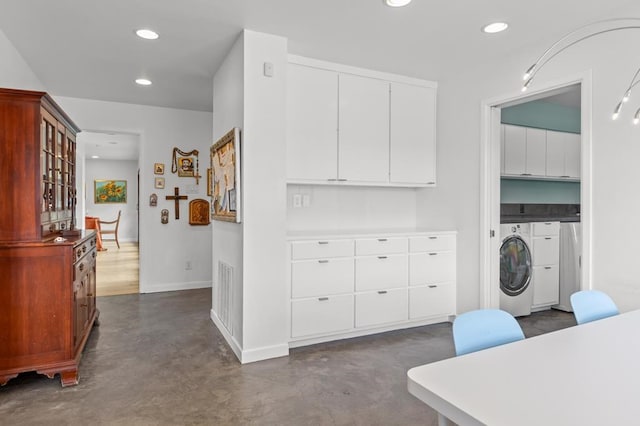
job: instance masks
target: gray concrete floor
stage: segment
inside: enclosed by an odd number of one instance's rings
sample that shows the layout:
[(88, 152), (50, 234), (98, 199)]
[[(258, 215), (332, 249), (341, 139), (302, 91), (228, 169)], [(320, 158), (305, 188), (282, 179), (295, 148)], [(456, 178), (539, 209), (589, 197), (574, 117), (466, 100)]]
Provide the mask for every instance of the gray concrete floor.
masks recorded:
[[(412, 367), (454, 356), (450, 323), (439, 324), (295, 349), (286, 357), (241, 366), (208, 316), (211, 304), (210, 289), (142, 295), (98, 297), (101, 325), (93, 329), (80, 364), (80, 385), (62, 389), (57, 377), (53, 380), (31, 373), (22, 374), (0, 389), (0, 424), (23, 425), (112, 424), (119, 425), (196, 424), (221, 425), (437, 425), (436, 413), (407, 392), (406, 371)], [(556, 311), (544, 311), (519, 320), (527, 337), (575, 325), (573, 315)]]

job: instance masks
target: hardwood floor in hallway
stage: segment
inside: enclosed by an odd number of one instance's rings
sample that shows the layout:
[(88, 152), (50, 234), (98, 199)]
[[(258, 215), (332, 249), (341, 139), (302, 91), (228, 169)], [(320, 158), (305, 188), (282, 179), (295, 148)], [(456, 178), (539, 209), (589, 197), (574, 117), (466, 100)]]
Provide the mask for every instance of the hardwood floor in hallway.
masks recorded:
[(139, 247), (137, 242), (121, 242), (119, 250), (115, 242), (109, 241), (105, 241), (104, 246), (107, 250), (98, 252), (97, 263), (97, 284), (96, 286), (97, 296), (106, 296), (130, 294), (135, 294), (139, 293)]

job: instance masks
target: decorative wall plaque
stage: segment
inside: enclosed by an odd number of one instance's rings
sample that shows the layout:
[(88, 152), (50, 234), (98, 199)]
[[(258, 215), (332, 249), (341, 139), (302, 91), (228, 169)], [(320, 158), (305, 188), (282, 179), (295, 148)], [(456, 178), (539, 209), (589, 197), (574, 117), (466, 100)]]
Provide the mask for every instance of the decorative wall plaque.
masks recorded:
[(149, 201), (149, 205), (153, 207), (156, 207), (157, 205), (157, 196), (154, 192), (153, 194), (151, 194)]
[(168, 209), (162, 209), (161, 212), (161, 223), (163, 224), (167, 224), (169, 220), (169, 213)]
[(210, 222), (210, 218), (209, 211), (210, 207), (208, 201), (203, 199), (195, 199), (189, 202), (189, 225), (208, 225)]

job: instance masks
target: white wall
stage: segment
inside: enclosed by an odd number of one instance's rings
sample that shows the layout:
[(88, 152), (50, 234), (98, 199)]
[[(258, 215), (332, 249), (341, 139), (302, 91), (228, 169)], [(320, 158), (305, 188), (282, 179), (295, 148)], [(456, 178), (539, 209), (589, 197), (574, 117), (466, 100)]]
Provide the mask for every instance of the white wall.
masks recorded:
[[(118, 233), (118, 242), (133, 241), (138, 241), (138, 212), (137, 208), (138, 200), (138, 161), (87, 159), (85, 177), (84, 181), (86, 194), (85, 203), (86, 215), (99, 217), (105, 221), (116, 220), (118, 211), (122, 211)], [(96, 204), (94, 180), (127, 180), (127, 202), (123, 204)], [(113, 225), (108, 225), (111, 230)]]
[(21, 89), (43, 91), (47, 90), (19, 53), (8, 39), (2, 30), (0, 30), (0, 66), (0, 87), (7, 88)]
[[(640, 208), (640, 197), (634, 196), (640, 176), (637, 160), (640, 156), (639, 130), (630, 123), (632, 114), (639, 105), (640, 92), (636, 92), (618, 121), (611, 121), (611, 114), (638, 65), (637, 57), (621, 53), (634, 51), (635, 45), (627, 31), (598, 36), (574, 46), (557, 57), (541, 71), (533, 85), (563, 79), (589, 70), (593, 70), (593, 120), (592, 124), (593, 216), (593, 286), (610, 294), (622, 310), (640, 308), (640, 282), (634, 267), (638, 257), (632, 242), (640, 237), (640, 224), (636, 213)], [(418, 221), (421, 226), (436, 224), (458, 228), (458, 311), (462, 312), (479, 307), (479, 276), (480, 134), (480, 104), (482, 100), (518, 93), (524, 71), (548, 46), (539, 45), (523, 50), (518, 56), (505, 58), (498, 63), (475, 65), (469, 73), (448, 76), (439, 82), (438, 129), (438, 187), (433, 190), (420, 190), (418, 197)]]
[[(388, 188), (344, 186), (288, 185), (287, 196), (287, 231), (339, 230), (343, 231), (356, 230), (399, 229), (415, 228), (417, 223), (416, 212), (416, 190), (409, 188)], [(293, 208), (293, 194), (309, 195), (311, 203), (309, 207)]]
[[(212, 275), (213, 279), (212, 294), (212, 310), (215, 315), (219, 314), (217, 273), (219, 260), (233, 267), (233, 288), (231, 316), (231, 336), (226, 336), (237, 355), (241, 358), (243, 314), (242, 306), (243, 300), (242, 286), (243, 280), (243, 255), (242, 246), (243, 224), (212, 221)], [(223, 63), (214, 76), (213, 93), (213, 143), (235, 126), (243, 130), (244, 122), (244, 35), (241, 34), (226, 57)], [(241, 134), (241, 145), (245, 135)], [(244, 146), (240, 146), (242, 156)], [(244, 195), (241, 187), (241, 197)]]
[[(172, 149), (177, 146), (184, 151), (200, 150), (199, 173), (204, 176), (209, 163), (208, 150), (211, 143), (212, 113), (62, 97), (55, 97), (57, 102), (82, 129), (118, 131), (140, 135), (140, 286), (141, 292), (152, 292), (204, 287), (211, 286), (211, 226), (190, 226), (188, 222), (188, 201), (197, 198), (208, 199), (206, 192), (206, 176), (196, 187), (194, 178), (180, 178), (171, 172)], [(153, 166), (155, 162), (165, 163), (165, 190), (154, 189)], [(165, 195), (172, 195), (175, 186), (180, 187), (180, 193), (188, 196), (188, 200), (180, 202), (180, 219), (175, 221), (173, 201), (165, 200)], [(169, 209), (169, 223), (165, 225), (160, 224), (160, 211), (164, 208)], [(158, 193), (158, 207), (150, 207), (148, 200), (151, 193)], [(192, 269), (187, 271), (184, 264), (191, 261)], [(195, 193), (186, 193), (192, 188)]]

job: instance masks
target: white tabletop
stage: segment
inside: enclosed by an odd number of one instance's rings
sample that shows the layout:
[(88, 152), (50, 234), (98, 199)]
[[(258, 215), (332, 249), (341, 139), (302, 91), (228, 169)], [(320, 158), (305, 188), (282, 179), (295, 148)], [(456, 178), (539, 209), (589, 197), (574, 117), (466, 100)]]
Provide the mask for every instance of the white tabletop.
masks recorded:
[(623, 425), (640, 424), (640, 310), (508, 344), (414, 368), (408, 371), (408, 391), (442, 414), (460, 425), (521, 426), (532, 425)]

